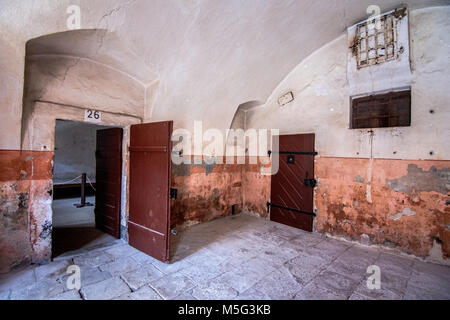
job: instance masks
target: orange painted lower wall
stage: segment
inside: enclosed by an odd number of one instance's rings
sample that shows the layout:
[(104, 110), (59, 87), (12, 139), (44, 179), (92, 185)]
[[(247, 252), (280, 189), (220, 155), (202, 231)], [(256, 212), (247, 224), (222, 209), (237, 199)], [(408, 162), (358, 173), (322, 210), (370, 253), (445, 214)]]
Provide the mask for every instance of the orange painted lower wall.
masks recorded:
[(40, 262), (49, 260), (51, 255), (50, 249), (51, 233), (51, 204), (53, 156), (53, 152), (44, 152), (9, 150), (0, 150), (0, 273), (8, 272), (12, 267), (33, 262)]
[[(244, 166), (242, 175), (243, 185), (243, 201), (244, 209), (247, 213), (264, 218), (268, 218), (267, 203), (270, 199), (271, 185), (271, 176), (261, 174), (261, 170), (270, 168), (270, 164), (263, 165), (259, 158), (258, 160), (247, 157), (245, 166)], [(251, 159), (254, 164), (251, 164)], [(266, 161), (269, 161), (268, 157)]]
[(234, 204), (236, 214), (240, 213), (243, 207), (242, 202), (242, 173), (243, 165), (235, 164), (216, 164), (208, 165), (204, 163), (199, 165), (193, 164), (172, 165), (172, 187), (177, 189), (178, 193), (177, 200), (171, 200), (171, 227), (190, 225), (208, 221), (220, 217), (232, 215), (233, 206)]
[[(356, 241), (396, 248), (423, 258), (437, 253), (437, 259), (450, 258), (450, 207), (449, 203), (450, 161), (420, 161), (381, 159), (342, 158), (334, 157), (317, 157), (315, 161), (315, 176), (318, 181), (314, 199), (317, 212), (315, 223), (315, 230)], [(244, 209), (263, 218), (268, 218), (266, 203), (270, 198), (271, 177), (260, 175), (261, 164), (256, 165), (246, 165), (243, 174)]]
[(316, 230), (339, 236), (397, 248), (409, 253), (424, 257), (429, 256), (434, 244), (441, 245), (443, 258), (448, 258), (450, 254), (450, 208), (447, 204), (450, 178), (450, 161), (417, 161), (376, 159), (330, 158), (322, 157), (316, 159), (315, 172), (319, 182), (315, 195), (315, 202), (318, 212), (316, 223)]
[[(435, 251), (444, 258), (450, 257), (450, 213), (449, 207), (450, 161), (419, 161), (317, 157), (315, 163), (315, 174), (318, 184), (315, 194), (315, 205), (317, 209), (316, 230), (354, 240), (394, 247), (425, 258)], [(52, 188), (53, 152), (41, 152), (0, 150), (0, 273), (4, 273), (21, 264), (44, 262), (50, 260), (52, 219)], [(171, 201), (171, 227), (201, 223), (220, 217), (231, 215), (233, 206), (236, 214), (245, 211), (268, 219), (266, 204), (270, 197), (271, 176), (261, 175), (261, 169), (265, 167), (260, 161), (253, 165), (248, 157), (245, 164), (192, 164), (172, 165), (172, 187), (178, 188), (178, 199)]]

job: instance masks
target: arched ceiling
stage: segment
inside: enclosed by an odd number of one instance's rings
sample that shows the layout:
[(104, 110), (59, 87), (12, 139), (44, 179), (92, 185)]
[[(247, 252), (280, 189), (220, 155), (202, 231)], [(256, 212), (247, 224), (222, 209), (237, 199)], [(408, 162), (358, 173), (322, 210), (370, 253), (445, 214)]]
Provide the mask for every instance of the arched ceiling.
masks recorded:
[[(91, 59), (111, 66), (129, 74), (146, 85), (157, 78), (159, 85), (152, 100), (152, 120), (175, 120), (175, 126), (191, 129), (195, 120), (204, 120), (204, 127), (228, 128), (239, 105), (247, 101), (266, 101), (274, 89), (293, 68), (314, 51), (343, 34), (348, 26), (368, 17), (365, 9), (375, 1), (370, 0), (115, 0), (102, 1), (80, 0), (83, 29), (105, 29), (101, 31), (85, 31), (77, 33), (60, 33), (31, 42), (28, 53), (33, 55), (46, 54), (74, 55)], [(38, 2), (30, 0), (0, 0), (0, 11), (9, 9), (0, 14), (0, 20), (9, 20), (8, 32), (25, 33), (31, 39), (31, 31), (25, 31), (31, 23), (39, 25), (38, 32), (48, 35), (52, 30), (64, 28), (67, 7), (74, 1), (64, 0), (43, 0)], [(385, 12), (405, 2), (412, 9), (426, 6), (450, 4), (449, 0), (379, 0), (375, 2)], [(16, 22), (25, 16), (27, 23)]]
[(26, 48), (27, 57), (32, 57), (53, 55), (57, 55), (77, 57), (89, 59), (116, 69), (127, 74), (135, 79), (145, 85), (152, 82), (157, 78), (150, 68), (146, 67), (143, 59), (130, 50), (115, 34), (104, 29), (96, 30), (91, 29), (89, 30), (75, 30), (51, 34), (33, 39), (28, 42)]

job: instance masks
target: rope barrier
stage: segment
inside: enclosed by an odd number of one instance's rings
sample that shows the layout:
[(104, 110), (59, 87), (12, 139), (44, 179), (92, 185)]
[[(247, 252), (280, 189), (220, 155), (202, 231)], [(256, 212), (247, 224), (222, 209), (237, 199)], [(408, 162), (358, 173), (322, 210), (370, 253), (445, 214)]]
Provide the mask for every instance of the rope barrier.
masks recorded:
[(83, 176), (81, 175), (71, 180), (58, 183), (59, 184), (70, 184), (68, 183), (73, 182), (77, 180)]
[[(71, 180), (66, 181), (62, 182), (58, 182), (58, 184), (62, 185), (64, 184), (68, 184), (77, 180), (83, 176), (81, 175)], [(93, 185), (90, 179), (88, 178), (90, 177), (86, 177), (91, 188), (95, 191), (96, 191), (96, 189)]]
[(89, 177), (86, 176), (86, 178), (88, 181), (88, 182), (93, 190), (96, 192), (96, 190), (93, 185), (89, 178)]

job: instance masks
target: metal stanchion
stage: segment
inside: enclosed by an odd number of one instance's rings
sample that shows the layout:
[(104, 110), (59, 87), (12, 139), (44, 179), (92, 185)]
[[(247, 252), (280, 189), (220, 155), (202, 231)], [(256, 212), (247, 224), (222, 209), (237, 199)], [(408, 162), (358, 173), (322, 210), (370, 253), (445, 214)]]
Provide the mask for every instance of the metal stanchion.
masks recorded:
[(79, 204), (73, 204), (78, 208), (82, 208), (88, 206), (93, 206), (93, 204), (88, 202), (86, 202), (86, 195), (85, 191), (86, 183), (86, 173), (84, 173), (82, 174), (81, 191), (81, 203)]

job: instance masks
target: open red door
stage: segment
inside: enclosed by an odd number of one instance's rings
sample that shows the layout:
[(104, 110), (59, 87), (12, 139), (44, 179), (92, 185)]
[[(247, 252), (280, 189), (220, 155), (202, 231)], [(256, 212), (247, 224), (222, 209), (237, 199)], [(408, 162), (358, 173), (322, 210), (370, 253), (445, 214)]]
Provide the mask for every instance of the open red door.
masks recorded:
[(111, 128), (113, 129), (97, 130), (97, 137), (96, 160), (96, 194), (95, 215), (96, 227), (101, 230), (117, 238), (120, 238), (120, 221), (121, 199), (121, 182), (122, 176), (121, 172), (122, 166), (122, 140), (123, 130), (120, 128)]
[(171, 153), (172, 147), (171, 138), (173, 127), (173, 121), (135, 125), (131, 126), (130, 150), (129, 221), (128, 225), (129, 235), (129, 244), (135, 248), (163, 262), (169, 262), (170, 197), (171, 161)]

